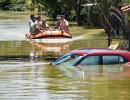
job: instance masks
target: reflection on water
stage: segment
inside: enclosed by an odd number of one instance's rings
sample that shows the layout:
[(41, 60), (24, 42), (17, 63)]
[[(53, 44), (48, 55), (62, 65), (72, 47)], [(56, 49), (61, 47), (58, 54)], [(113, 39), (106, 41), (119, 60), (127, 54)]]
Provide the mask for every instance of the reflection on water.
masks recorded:
[[(4, 13), (0, 11), (0, 34), (2, 34), (0, 37), (0, 100), (130, 100), (130, 86), (129, 88), (130, 81), (130, 77), (129, 73), (130, 73), (129, 67), (125, 67), (121, 65), (101, 66), (90, 66), (86, 68), (78, 68), (70, 66), (66, 66), (58, 67), (50, 65), (49, 66), (50, 60), (44, 59), (46, 57), (56, 57), (61, 55), (71, 50), (79, 48), (102, 48), (107, 47), (107, 40), (105, 39), (81, 39), (82, 37), (72, 38), (72, 40), (63, 41), (61, 40), (55, 41), (51, 41), (49, 40), (44, 43), (40, 43), (31, 41), (31, 42), (25, 38), (25, 34), (28, 30), (28, 26), (27, 23), (29, 16), (25, 14), (21, 13), (13, 12), (4, 12)], [(63, 43), (57, 43), (60, 41)]]
[(69, 44), (55, 44), (57, 43), (49, 44), (38, 43), (36, 42), (30, 41), (30, 42), (32, 45), (32, 51), (30, 52), (30, 56), (42, 56), (50, 58), (54, 58), (62, 55), (70, 51), (69, 46)]
[[(93, 48), (95, 47), (93, 46), (98, 44), (98, 46), (99, 48), (104, 47), (107, 45), (104, 42), (100, 43), (100, 45), (97, 43), (101, 42), (101, 40), (87, 40), (85, 42), (81, 41), (77, 43), (78, 42), (64, 43), (42, 43), (30, 41), (26, 41), (22, 40), (24, 41), (0, 41), (0, 60), (3, 59), (16, 59), (14, 60), (19, 59), (20, 61), (22, 57), (23, 58), (27, 60), (30, 58), (31, 59), (37, 59), (41, 60), (45, 58), (55, 58), (64, 54), (72, 50), (80, 47), (82, 48), (86, 47), (84, 48)], [(103, 41), (105, 40), (102, 40), (102, 42)]]
[[(120, 77), (120, 78), (122, 77), (117, 75), (122, 74), (125, 72), (126, 68), (128, 72), (128, 69), (130, 69), (130, 67), (127, 69), (127, 67), (125, 67), (122, 65), (116, 64), (118, 65), (89, 65), (81, 67), (69, 66), (64, 65), (58, 66), (57, 66), (59, 70), (63, 72), (63, 74), (69, 77), (74, 78), (81, 78), (83, 79), (88, 78), (86, 79), (91, 78), (98, 78), (102, 77), (115, 78), (113, 79)], [(76, 76), (78, 77), (75, 77)]]
[(0, 51), (0, 60), (23, 60), (21, 59), (25, 60), (22, 58), (28, 59), (29, 55), (28, 56), (30, 49), (30, 44), (26, 41), (1, 41), (0, 44), (0, 48), (1, 46)]
[(0, 41), (0, 60), (7, 60), (11, 59), (18, 60), (41, 60), (45, 58), (55, 58), (64, 54), (70, 51), (69, 46), (69, 44), (47, 44), (39, 43), (31, 41)]

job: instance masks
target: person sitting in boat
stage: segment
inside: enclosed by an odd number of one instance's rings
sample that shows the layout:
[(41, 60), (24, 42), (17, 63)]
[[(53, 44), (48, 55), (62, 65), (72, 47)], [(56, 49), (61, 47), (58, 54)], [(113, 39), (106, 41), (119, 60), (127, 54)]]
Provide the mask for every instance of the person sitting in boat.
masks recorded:
[(42, 21), (41, 16), (37, 16), (35, 23), (35, 27), (36, 29), (34, 33), (37, 34), (42, 31), (40, 31), (41, 24), (42, 26)]
[(36, 19), (35, 15), (31, 14), (33, 15), (30, 15), (30, 19), (29, 23), (30, 33), (32, 33), (32, 35), (35, 31), (35, 25)]
[(46, 30), (50, 30), (52, 29), (48, 27), (50, 26), (46, 23), (47, 22), (40, 17), (42, 16), (38, 16), (37, 19), (37, 21), (35, 23), (36, 29), (35, 33), (37, 34), (41, 32), (48, 31)]
[(42, 23), (40, 27), (40, 31), (44, 32), (45, 31), (50, 30), (49, 25), (45, 22), (47, 21), (42, 19)]
[(55, 27), (54, 28), (58, 30), (60, 26), (59, 27), (60, 23), (60, 15), (57, 15), (56, 19), (58, 20), (55, 22)]
[(64, 15), (60, 15), (59, 28), (59, 29), (64, 31), (68, 33), (69, 33), (69, 24), (67, 20), (66, 20)]

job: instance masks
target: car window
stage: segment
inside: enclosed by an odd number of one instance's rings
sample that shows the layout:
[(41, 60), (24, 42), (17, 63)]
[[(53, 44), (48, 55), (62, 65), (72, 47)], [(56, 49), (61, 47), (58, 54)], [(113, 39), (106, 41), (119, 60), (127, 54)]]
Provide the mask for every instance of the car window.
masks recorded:
[(61, 64), (68, 61), (71, 62), (69, 61), (74, 62), (72, 61), (80, 56), (78, 55), (77, 55), (70, 53), (72, 54), (66, 54), (62, 56), (53, 62), (51, 63), (55, 65)]
[(125, 58), (121, 57), (123, 56), (113, 55), (104, 55), (102, 59), (103, 59), (103, 64), (107, 64), (105, 65), (110, 64), (117, 64), (124, 63), (125, 62)]
[(75, 64), (75, 60), (76, 62), (79, 57), (80, 59), (80, 56), (78, 55), (72, 55), (70, 56), (60, 64), (63, 65), (73, 65), (74, 62)]
[(87, 56), (83, 59), (82, 60), (80, 63), (80, 65), (84, 66), (87, 65), (99, 65), (100, 57), (98, 56)]

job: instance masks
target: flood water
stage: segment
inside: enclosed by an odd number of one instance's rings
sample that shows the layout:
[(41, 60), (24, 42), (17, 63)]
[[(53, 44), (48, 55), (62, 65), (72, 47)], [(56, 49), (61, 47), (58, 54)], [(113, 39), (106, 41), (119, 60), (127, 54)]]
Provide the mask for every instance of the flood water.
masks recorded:
[(107, 48), (107, 42), (106, 38), (98, 38), (90, 39), (79, 36), (74, 35), (72, 39), (62, 39), (64, 40), (58, 39), (50, 40), (46, 39), (34, 40), (30, 40), (25, 37), (26, 32), (28, 32), (28, 24), (29, 16), (23, 13), (13, 12), (1, 12), (0, 19), (0, 76), (0, 100), (130, 100), (130, 82), (129, 67), (125, 67), (121, 65), (99, 66), (95, 66), (89, 69), (83, 69), (81, 70), (75, 67), (71, 68), (68, 66), (59, 67), (53, 66), (49, 64), (53, 58), (55, 58), (71, 50), (79, 48)]

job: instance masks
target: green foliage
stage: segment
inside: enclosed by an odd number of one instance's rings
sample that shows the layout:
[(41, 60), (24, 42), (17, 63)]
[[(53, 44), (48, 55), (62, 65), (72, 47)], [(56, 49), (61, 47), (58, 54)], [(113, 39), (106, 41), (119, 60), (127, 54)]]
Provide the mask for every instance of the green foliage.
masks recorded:
[(97, 25), (96, 22), (99, 21), (100, 17), (100, 11), (98, 7), (96, 5), (94, 6), (89, 7), (89, 9), (88, 10), (88, 6), (83, 6), (86, 5), (89, 3), (98, 3), (101, 8), (106, 15), (109, 11), (109, 8), (112, 6), (119, 7), (117, 8), (121, 7), (123, 0), (0, 0), (0, 7), (3, 9), (7, 9), (20, 11), (31, 10), (36, 10), (34, 9), (38, 8), (38, 11), (41, 13), (47, 14), (49, 17), (56, 18), (56, 15), (59, 14), (65, 14), (65, 15), (68, 20), (75, 21), (80, 25), (84, 24), (88, 24), (88, 17), (90, 22), (93, 25)]
[(13, 4), (11, 5), (10, 5), (9, 9), (15, 11), (23, 11), (27, 10), (27, 5), (26, 4), (22, 4), (16, 5), (18, 4)]
[(0, 8), (4, 10), (13, 10), (22, 11), (27, 10), (26, 0), (1, 0), (3, 1), (0, 0)]

